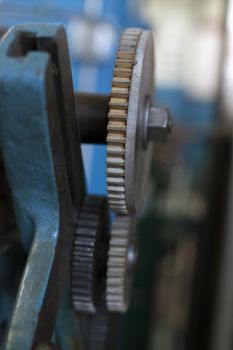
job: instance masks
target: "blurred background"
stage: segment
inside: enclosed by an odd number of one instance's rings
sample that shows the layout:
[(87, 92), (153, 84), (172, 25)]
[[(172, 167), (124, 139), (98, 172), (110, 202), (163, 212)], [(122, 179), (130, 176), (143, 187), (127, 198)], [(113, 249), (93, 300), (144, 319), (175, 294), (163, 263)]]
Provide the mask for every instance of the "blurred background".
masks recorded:
[[(149, 350), (208, 350), (229, 350), (233, 348), (233, 193), (232, 125), (233, 109), (233, 0), (220, 0), (6, 0), (0, 0), (0, 26), (2, 34), (12, 25), (30, 22), (62, 22), (67, 29), (73, 72), (75, 91), (106, 93), (110, 91), (114, 59), (120, 35), (124, 27), (153, 28), (156, 45), (156, 56), (155, 97), (158, 104), (169, 107), (174, 117), (174, 129), (166, 144), (156, 147), (147, 201), (138, 226), (139, 246), (139, 262), (135, 277), (132, 304), (129, 311), (122, 320), (123, 335), (120, 340), (120, 349)], [(106, 194), (105, 162), (106, 150), (104, 146), (87, 145), (82, 148), (89, 192)], [(7, 314), (6, 308), (8, 295), (0, 305), (1, 315)], [(4, 271), (3, 259), (7, 263), (7, 258), (2, 254), (0, 270)], [(6, 320), (2, 317), (0, 327), (4, 327)]]

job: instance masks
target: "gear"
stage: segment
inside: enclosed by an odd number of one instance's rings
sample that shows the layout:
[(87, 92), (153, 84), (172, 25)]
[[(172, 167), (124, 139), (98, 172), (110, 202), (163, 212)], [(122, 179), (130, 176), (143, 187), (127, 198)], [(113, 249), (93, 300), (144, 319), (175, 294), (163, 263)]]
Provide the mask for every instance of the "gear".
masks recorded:
[(88, 316), (84, 322), (83, 344), (85, 350), (106, 350), (118, 348), (117, 345), (118, 328), (121, 315), (117, 314), (110, 313), (106, 308), (105, 300), (106, 300), (104, 293), (102, 296), (102, 301), (95, 314), (86, 315)]
[(128, 214), (125, 193), (124, 178), (126, 137), (127, 119), (131, 81), (137, 45), (141, 30), (133, 29), (127, 29), (123, 34), (121, 39), (117, 56), (111, 93), (109, 114), (108, 115), (109, 121), (108, 125), (107, 146), (107, 178), (109, 201), (112, 210), (118, 213)]
[(85, 347), (86, 350), (102, 350), (106, 349), (106, 339), (108, 331), (108, 316), (106, 312), (97, 311), (97, 313), (91, 316), (89, 320), (88, 321), (88, 333), (86, 337), (85, 338), (86, 342)]
[(72, 298), (74, 307), (76, 311), (94, 313), (101, 297), (104, 287), (102, 288), (98, 282), (106, 272), (108, 243), (108, 212), (107, 199), (103, 197), (92, 196), (88, 196), (85, 200), (81, 210), (75, 235), (72, 264)]
[(153, 98), (154, 84), (154, 60), (153, 37), (150, 31), (143, 31), (139, 29), (126, 29), (122, 35), (116, 60), (110, 100), (109, 104), (107, 144), (107, 182), (109, 202), (111, 209), (117, 214), (132, 214), (138, 211), (141, 207), (151, 158), (151, 147), (144, 149), (142, 140), (144, 137), (143, 123), (146, 122), (147, 110), (151, 103)]
[(109, 311), (118, 312), (126, 312), (129, 305), (133, 273), (137, 258), (137, 254), (135, 234), (135, 225), (136, 221), (134, 216), (117, 216), (112, 226), (110, 244), (108, 257), (107, 280), (107, 291), (106, 289), (107, 306)]

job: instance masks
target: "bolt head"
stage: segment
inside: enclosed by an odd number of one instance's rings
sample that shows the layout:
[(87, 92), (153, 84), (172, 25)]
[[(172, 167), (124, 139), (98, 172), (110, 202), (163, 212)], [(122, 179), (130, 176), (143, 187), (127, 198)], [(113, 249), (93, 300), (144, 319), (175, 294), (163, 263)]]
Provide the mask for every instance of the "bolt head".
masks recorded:
[(153, 141), (158, 142), (164, 141), (169, 133), (171, 132), (172, 128), (172, 117), (170, 112), (169, 109), (165, 108), (151, 107), (149, 113), (148, 123), (147, 128), (147, 142)]

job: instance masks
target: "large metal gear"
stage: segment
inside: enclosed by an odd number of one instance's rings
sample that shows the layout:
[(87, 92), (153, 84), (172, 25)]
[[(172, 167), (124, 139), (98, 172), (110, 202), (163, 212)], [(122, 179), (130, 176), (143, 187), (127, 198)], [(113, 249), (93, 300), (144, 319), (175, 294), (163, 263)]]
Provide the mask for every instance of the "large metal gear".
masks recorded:
[(116, 60), (111, 94), (108, 118), (107, 151), (107, 180), (109, 203), (112, 210), (118, 214), (132, 214), (138, 211), (142, 204), (146, 182), (147, 184), (152, 151), (151, 145), (147, 143), (147, 137), (148, 117), (153, 100), (154, 88), (154, 54), (153, 37), (152, 32), (138, 29), (126, 29), (123, 33), (121, 38)]
[(135, 58), (138, 41), (141, 31), (136, 29), (127, 29), (122, 35), (117, 55), (112, 86), (110, 102), (110, 107), (108, 116), (109, 120), (108, 126), (107, 145), (107, 178), (109, 201), (111, 208), (118, 213), (128, 213), (125, 191), (125, 160), (126, 142), (127, 122), (129, 107), (130, 90), (132, 81), (133, 68), (135, 63)]
[(72, 299), (75, 310), (79, 312), (95, 313), (104, 288), (104, 285), (98, 282), (106, 272), (107, 256), (108, 242), (109, 238), (107, 234), (108, 228), (108, 209), (106, 197), (92, 196), (88, 196), (83, 203), (75, 235), (72, 264)]
[(135, 245), (135, 216), (142, 206), (149, 174), (153, 151), (153, 144), (149, 141), (163, 141), (171, 129), (171, 118), (168, 109), (153, 107), (154, 83), (154, 48), (153, 35), (151, 31), (136, 29), (126, 29), (122, 34), (116, 59), (109, 106), (107, 133), (107, 183), (109, 203), (112, 210), (117, 215), (112, 227), (108, 262), (107, 279), (107, 302), (108, 310), (118, 312), (126, 312), (128, 307), (130, 296), (130, 289), (132, 281), (132, 268), (136, 260)]
[(109, 311), (118, 312), (126, 312), (129, 305), (133, 275), (133, 271), (137, 260), (137, 250), (135, 232), (136, 220), (134, 216), (117, 216), (112, 226), (110, 244), (108, 256), (107, 281), (107, 287), (106, 291), (107, 305)]

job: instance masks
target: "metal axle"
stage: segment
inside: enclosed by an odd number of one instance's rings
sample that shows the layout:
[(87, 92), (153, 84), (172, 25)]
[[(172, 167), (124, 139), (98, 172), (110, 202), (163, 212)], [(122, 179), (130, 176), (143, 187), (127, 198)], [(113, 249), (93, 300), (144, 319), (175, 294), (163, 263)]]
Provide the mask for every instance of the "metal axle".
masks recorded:
[[(106, 144), (107, 130), (108, 119), (109, 101), (110, 97), (108, 95), (81, 93), (77, 93), (75, 97), (77, 114), (77, 118), (80, 126), (82, 143), (99, 144)], [(147, 106), (145, 109), (145, 115), (142, 119), (144, 133), (142, 137), (144, 146), (146, 148), (149, 142), (163, 141), (171, 131), (172, 127), (172, 118), (170, 112), (167, 108), (162, 108), (151, 106)]]

